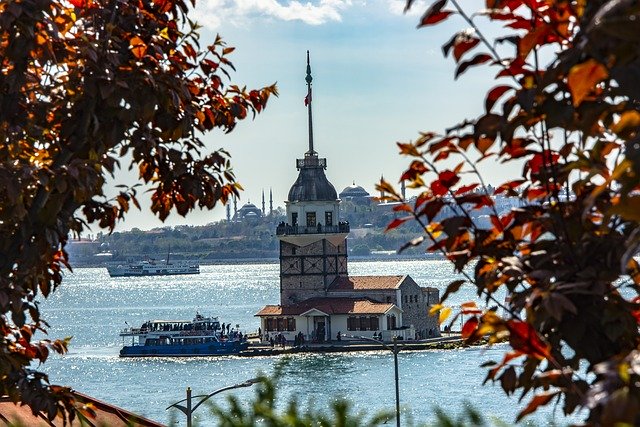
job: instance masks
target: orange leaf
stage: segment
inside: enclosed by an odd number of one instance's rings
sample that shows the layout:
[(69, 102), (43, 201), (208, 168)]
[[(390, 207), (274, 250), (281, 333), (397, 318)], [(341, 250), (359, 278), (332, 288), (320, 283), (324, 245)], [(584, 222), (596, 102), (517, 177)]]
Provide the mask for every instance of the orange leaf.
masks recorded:
[(568, 73), (567, 82), (573, 98), (573, 105), (578, 106), (595, 88), (598, 83), (608, 77), (609, 75), (608, 71), (605, 66), (593, 59), (588, 59), (587, 61), (573, 66)]
[(133, 54), (137, 59), (141, 59), (145, 54), (147, 49), (147, 46), (142, 39), (136, 36), (135, 36), (130, 39), (130, 48)]

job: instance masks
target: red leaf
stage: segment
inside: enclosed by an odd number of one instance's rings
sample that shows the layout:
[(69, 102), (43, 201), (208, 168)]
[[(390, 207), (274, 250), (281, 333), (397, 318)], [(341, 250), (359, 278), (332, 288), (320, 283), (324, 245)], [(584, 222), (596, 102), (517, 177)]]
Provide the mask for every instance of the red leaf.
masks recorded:
[(401, 225), (405, 222), (413, 218), (411, 217), (405, 217), (403, 218), (396, 218), (389, 223), (386, 228), (385, 232), (393, 229), (396, 228)]
[(453, 54), (456, 62), (459, 62), (460, 58), (468, 51), (477, 45), (481, 41), (477, 38), (468, 37), (457, 37), (454, 45)]
[(527, 162), (526, 167), (530, 170), (532, 174), (538, 174), (543, 166), (547, 167), (553, 164), (556, 164), (560, 156), (556, 153), (548, 150), (544, 150), (543, 152), (538, 152)]
[(494, 194), (496, 195), (501, 194), (505, 192), (508, 192), (517, 188), (522, 185), (525, 181), (526, 180), (514, 180), (502, 184), (502, 185), (495, 190)]
[(510, 333), (510, 341), (511, 347), (523, 353), (541, 360), (547, 358), (548, 360), (551, 356), (550, 354), (551, 346), (541, 340), (536, 330), (529, 323), (517, 320), (508, 320), (506, 325)]
[(442, 8), (446, 5), (447, 0), (440, 0), (431, 5), (431, 6), (425, 13), (422, 17), (417, 27), (419, 28), (425, 26), (434, 24), (446, 19), (449, 15), (453, 13), (452, 11), (442, 11)]
[(473, 183), (475, 184), (466, 185), (459, 188), (455, 191), (455, 195), (459, 195), (464, 194), (473, 190), (480, 185), (477, 183)]
[(491, 56), (487, 54), (479, 54), (470, 60), (460, 63), (456, 71), (455, 76), (456, 79), (463, 73), (471, 66), (482, 64), (492, 60)]
[(544, 392), (540, 394), (534, 396), (525, 409), (518, 414), (516, 422), (520, 421), (523, 417), (527, 415), (536, 411), (538, 407), (542, 405), (546, 405), (551, 399), (559, 393), (558, 391), (550, 391), (548, 392)]
[(474, 316), (468, 319), (463, 326), (461, 333), (462, 337), (462, 338), (466, 339), (470, 337), (473, 332), (477, 329), (479, 322), (478, 318)]
[(456, 184), (459, 180), (459, 176), (455, 173), (449, 170), (445, 170), (439, 174), (439, 179), (442, 184), (443, 185), (448, 188), (450, 188)]
[(411, 164), (408, 170), (404, 172), (400, 179), (401, 181), (408, 180), (414, 180), (418, 176), (428, 171), (428, 169), (423, 162), (418, 160), (414, 160)]
[(502, 85), (495, 87), (489, 92), (485, 101), (485, 108), (487, 113), (489, 113), (495, 103), (502, 95), (508, 91), (514, 89), (510, 86)]
[(434, 181), (430, 184), (430, 187), (435, 196), (442, 196), (446, 194), (448, 190), (447, 187), (444, 186), (439, 179)]

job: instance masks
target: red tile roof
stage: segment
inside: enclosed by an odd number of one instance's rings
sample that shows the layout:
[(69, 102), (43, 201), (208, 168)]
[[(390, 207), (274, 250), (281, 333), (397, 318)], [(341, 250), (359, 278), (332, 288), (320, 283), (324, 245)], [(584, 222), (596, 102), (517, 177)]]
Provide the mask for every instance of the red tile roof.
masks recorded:
[[(76, 417), (71, 425), (67, 422), (67, 426), (123, 426), (165, 427), (161, 423), (148, 419), (107, 403), (75, 391), (73, 393), (76, 400), (77, 404), (91, 404), (96, 414), (95, 419), (89, 419), (89, 424), (83, 423)], [(49, 422), (44, 414), (33, 415), (31, 408), (25, 405), (21, 406), (13, 403), (6, 397), (0, 397), (0, 423), (7, 423), (10, 425), (20, 425), (38, 427), (63, 426), (63, 419), (58, 415), (52, 422)]]
[(329, 291), (377, 290), (384, 289), (397, 289), (404, 280), (405, 276), (396, 275), (394, 276), (340, 276), (335, 279), (329, 287)]
[(329, 315), (336, 314), (384, 314), (395, 305), (388, 303), (380, 303), (365, 299), (337, 298), (314, 298), (303, 301), (299, 303), (286, 306), (267, 305), (256, 314), (256, 316), (288, 316), (300, 315), (314, 309), (318, 310)]

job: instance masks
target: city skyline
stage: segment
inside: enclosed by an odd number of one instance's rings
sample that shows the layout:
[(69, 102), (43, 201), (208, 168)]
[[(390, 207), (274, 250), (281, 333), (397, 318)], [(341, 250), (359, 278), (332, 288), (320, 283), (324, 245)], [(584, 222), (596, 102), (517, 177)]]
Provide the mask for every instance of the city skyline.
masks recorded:
[[(277, 81), (280, 97), (271, 99), (265, 111), (252, 120), (244, 120), (228, 135), (217, 132), (204, 137), (208, 150), (223, 148), (229, 151), (236, 178), (244, 189), (238, 202), (239, 207), (250, 201), (259, 203), (262, 191), (273, 191), (274, 206), (284, 206), (287, 194), (297, 175), (295, 160), (303, 156), (308, 147), (307, 110), (304, 106), (306, 51), (310, 50), (314, 95), (313, 100), (314, 144), (319, 156), (327, 159), (326, 175), (338, 192), (355, 182), (375, 196), (374, 186), (381, 176), (395, 184), (409, 160), (399, 156), (396, 142), (406, 142), (416, 138), (420, 131), (442, 131), (467, 117), (475, 117), (483, 108), (483, 91), (493, 80), (488, 70), (474, 69), (454, 82), (454, 61), (441, 55), (441, 47), (464, 23), (458, 19), (437, 29), (415, 29), (426, 4), (418, 1), (409, 13), (403, 14), (404, 1), (378, 1), (370, 4), (354, 1), (326, 0), (302, 4), (298, 2), (212, 0), (199, 3), (194, 16), (203, 26), (201, 44), (211, 43), (218, 31), (228, 45), (237, 48), (230, 57), (237, 70), (230, 76), (233, 83), (251, 88), (263, 87)], [(132, 210), (117, 228), (118, 232), (135, 228), (146, 229), (169, 225), (202, 225), (226, 218), (226, 208), (221, 205), (210, 211), (194, 211), (185, 218), (173, 212), (163, 224), (148, 211), (148, 194), (142, 193), (139, 198), (144, 210)], [(137, 177), (134, 172), (119, 171), (113, 184), (129, 184)], [(490, 171), (487, 182), (495, 182), (495, 171)], [(100, 231), (95, 226), (90, 232)]]

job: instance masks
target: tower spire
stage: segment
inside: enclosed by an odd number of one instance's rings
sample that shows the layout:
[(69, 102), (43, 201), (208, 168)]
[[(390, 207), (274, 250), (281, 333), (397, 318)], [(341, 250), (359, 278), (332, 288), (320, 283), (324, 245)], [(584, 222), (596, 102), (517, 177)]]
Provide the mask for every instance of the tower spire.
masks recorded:
[(311, 84), (313, 79), (311, 75), (311, 70), (310, 63), (309, 52), (307, 49), (307, 61), (306, 76), (305, 81), (307, 82), (308, 92), (305, 98), (305, 105), (307, 106), (308, 110), (309, 150), (307, 154), (313, 155), (315, 153), (313, 145), (313, 137), (312, 114), (312, 109), (311, 105), (312, 101), (312, 89)]

